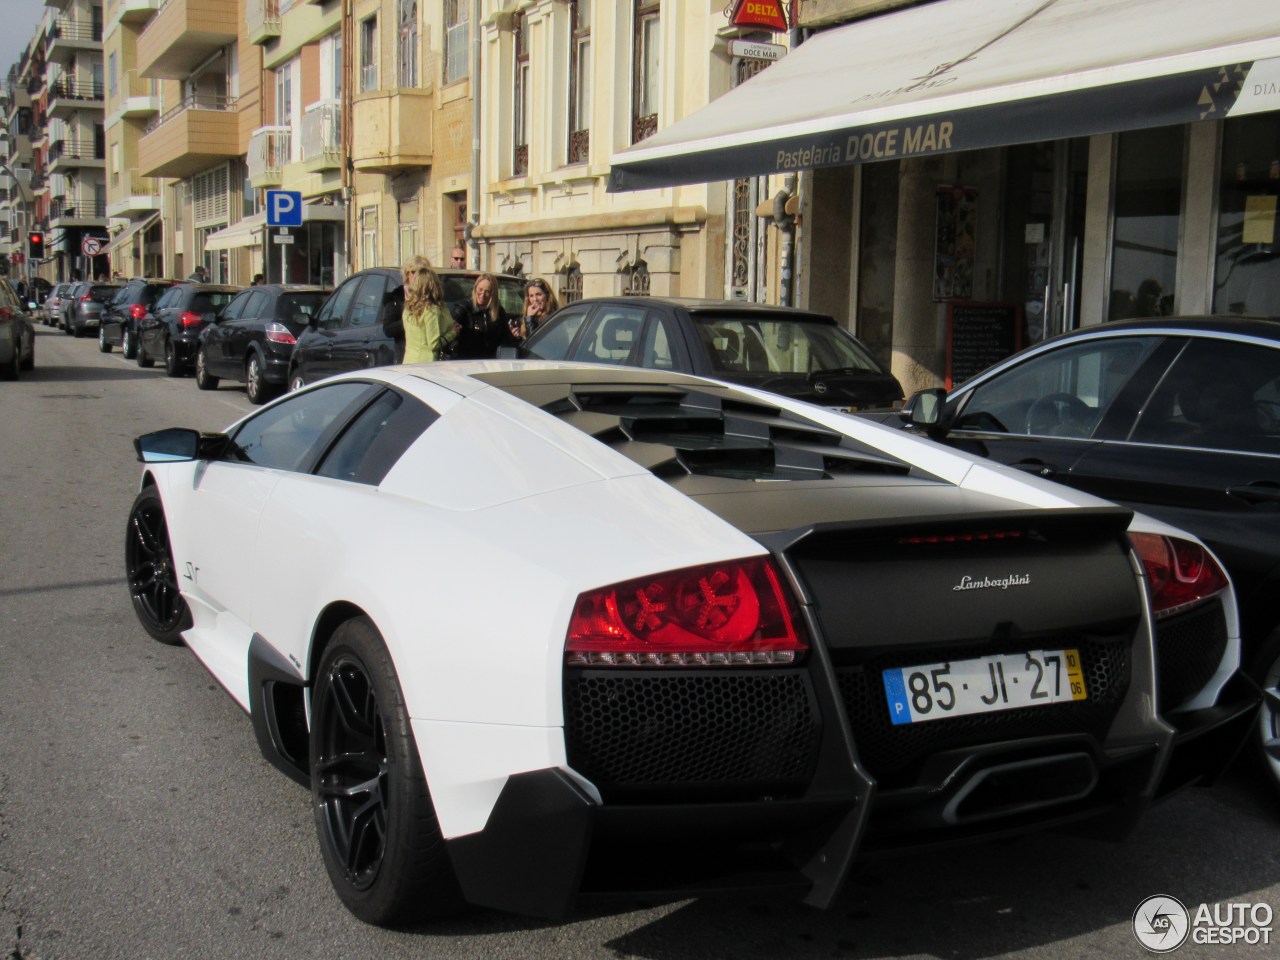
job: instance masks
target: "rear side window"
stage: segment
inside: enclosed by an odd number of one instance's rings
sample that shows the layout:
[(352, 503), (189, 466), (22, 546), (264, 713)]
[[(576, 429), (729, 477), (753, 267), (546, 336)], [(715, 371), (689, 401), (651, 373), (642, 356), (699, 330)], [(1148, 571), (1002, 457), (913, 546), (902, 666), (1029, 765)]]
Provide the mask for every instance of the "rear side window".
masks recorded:
[(231, 292), (217, 291), (204, 291), (194, 294), (190, 308), (191, 312), (204, 313), (215, 312), (229, 303), (235, 294)]
[(499, 278), (498, 298), (500, 305), (507, 314), (513, 316), (520, 316), (523, 312), (524, 283), (518, 279)]
[(640, 336), (645, 316), (645, 309), (609, 304), (597, 311), (590, 327), (580, 341), (571, 359), (578, 361), (619, 364), (632, 362)]
[(557, 360), (565, 360), (571, 344), (587, 315), (588, 307), (574, 309), (566, 309), (559, 312), (548, 323), (545, 330), (540, 330), (523, 355), (538, 359)]
[(343, 283), (336, 292), (326, 303), (319, 314), (318, 326), (323, 329), (337, 329), (341, 327), (356, 291), (363, 279), (358, 277)]
[(95, 285), (90, 292), (91, 299), (98, 302), (107, 302), (115, 295), (119, 288), (113, 285)]
[(347, 381), (307, 392), (280, 402), (245, 422), (233, 436), (228, 458), (265, 467), (296, 472), (314, 458), (314, 449), (343, 413), (371, 389), (367, 382)]
[(245, 306), (249, 299), (256, 291), (250, 292), (246, 291), (239, 294), (235, 297), (222, 313), (223, 319), (228, 320), (238, 319), (243, 313)]
[(371, 275), (364, 278), (353, 302), (347, 326), (355, 327), (372, 325), (378, 322), (382, 306), (384, 293), (386, 288), (385, 279), (379, 275)]
[(171, 288), (171, 285), (153, 284), (147, 284), (141, 288), (139, 297), (135, 302), (141, 303), (149, 305), (154, 303), (158, 297)]
[(433, 410), (416, 399), (388, 389), (355, 418), (325, 456), (316, 471), (318, 476), (371, 485), (378, 485), (407, 449), (439, 417)]
[(318, 292), (314, 293), (305, 293), (283, 294), (276, 299), (275, 318), (279, 320), (303, 323), (308, 322), (318, 311), (325, 300), (325, 294)]
[(454, 276), (442, 277), (443, 299), (448, 303), (464, 302), (469, 300), (475, 281), (475, 277), (461, 276)]

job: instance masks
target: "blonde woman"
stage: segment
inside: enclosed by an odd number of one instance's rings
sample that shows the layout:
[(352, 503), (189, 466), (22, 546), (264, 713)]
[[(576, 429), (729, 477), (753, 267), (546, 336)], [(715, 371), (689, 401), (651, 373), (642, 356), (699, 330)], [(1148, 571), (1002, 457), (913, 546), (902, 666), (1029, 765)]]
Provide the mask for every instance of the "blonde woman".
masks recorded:
[(518, 333), (513, 325), (512, 333), (520, 340), (526, 339), (534, 333), (544, 320), (559, 308), (558, 302), (547, 281), (541, 278), (535, 278), (526, 283), (523, 305), (523, 314), (520, 320)]
[(438, 278), (425, 257), (413, 256), (403, 265), (404, 303), (402, 316), (405, 334), (405, 363), (434, 361), (456, 336), (454, 323), (443, 301), (443, 291)]

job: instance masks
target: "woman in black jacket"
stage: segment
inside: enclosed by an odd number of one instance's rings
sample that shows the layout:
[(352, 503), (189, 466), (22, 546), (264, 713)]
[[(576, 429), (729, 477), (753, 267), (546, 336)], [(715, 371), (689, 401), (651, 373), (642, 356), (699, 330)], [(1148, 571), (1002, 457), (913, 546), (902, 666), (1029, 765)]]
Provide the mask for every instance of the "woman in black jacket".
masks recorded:
[(498, 282), (493, 274), (485, 273), (476, 278), (469, 300), (451, 305), (451, 312), (458, 331), (457, 346), (449, 355), (449, 359), (488, 359), (495, 357), (498, 346), (504, 342), (508, 335), (508, 319), (498, 300)]

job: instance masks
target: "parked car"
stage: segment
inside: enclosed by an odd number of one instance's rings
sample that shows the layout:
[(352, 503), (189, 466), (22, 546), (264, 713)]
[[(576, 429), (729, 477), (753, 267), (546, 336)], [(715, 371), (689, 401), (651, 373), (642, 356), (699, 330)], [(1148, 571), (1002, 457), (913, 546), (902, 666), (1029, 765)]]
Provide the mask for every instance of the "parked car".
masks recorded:
[(117, 293), (102, 314), (99, 325), (99, 349), (103, 352), (110, 352), (114, 346), (120, 346), (126, 359), (135, 359), (137, 355), (139, 324), (154, 320), (152, 308), (161, 295), (174, 285), (186, 282), (180, 280), (135, 278), (128, 281)]
[[(1236, 679), (1239, 648), (1233, 598), (1222, 568), (1193, 537), (1089, 496), (850, 416), (763, 392), (665, 371), (573, 364), (459, 361), (359, 370), (287, 395), (215, 435), (170, 428), (135, 441), (144, 470), (125, 533), (126, 573), (136, 615), (155, 640), (188, 646), (248, 713), (267, 759), (311, 789), (321, 855), (340, 899), (365, 922), (421, 921), (467, 902), (545, 916), (562, 916), (584, 892), (685, 896), (704, 888), (794, 893), (821, 907), (837, 897), (856, 854), (1078, 823), (1121, 836), (1156, 794), (1214, 775), (1243, 739), (1256, 713), (1257, 689)], [(1158, 713), (1153, 647), (1194, 617), (1193, 654), (1162, 677), (1195, 686), (1176, 730)], [(1218, 658), (1207, 674), (1198, 661), (1207, 648)]]
[(75, 284), (67, 282), (55, 284), (42, 306), (42, 314), (41, 318), (44, 325), (57, 327), (61, 325), (61, 308), (64, 299)]
[(650, 297), (618, 297), (581, 300), (561, 308), (520, 346), (499, 351), (500, 356), (627, 365), (679, 371), (729, 381), (844, 410), (889, 407), (904, 397), (897, 379), (877, 362), (868, 349), (827, 315), (749, 302)]
[(200, 331), (244, 288), (238, 286), (202, 283), (185, 283), (172, 286), (161, 294), (150, 310), (137, 321), (137, 349), (135, 357), (138, 367), (151, 368), (157, 360), (163, 360), (166, 375), (177, 378), (194, 369)]
[[(300, 335), (292, 357), (288, 382), (292, 390), (336, 373), (394, 363), (403, 357), (404, 351), (401, 311), (403, 306), (403, 282), (399, 268), (372, 268), (355, 273), (338, 286), (306, 330)], [(441, 280), (446, 304), (468, 300), (479, 271), (440, 269), (435, 271)], [(508, 313), (519, 315), (523, 297), (524, 279), (501, 274), (497, 279), (499, 302)]]
[(290, 360), (297, 338), (316, 315), (331, 291), (319, 286), (266, 284), (248, 288), (232, 299), (200, 333), (195, 362), (196, 383), (201, 390), (217, 389), (221, 378), (245, 382), (248, 400), (260, 405), (287, 387)]
[(1280, 789), (1280, 322), (1253, 319), (1200, 317), (1113, 322), (1075, 330), (1013, 355), (951, 391), (931, 390), (912, 398), (899, 417), (930, 436), (1024, 470), (1139, 509), (1198, 535), (1223, 561), (1234, 582), (1240, 603), (1246, 664), (1267, 693), (1254, 740), (1272, 782)]
[(78, 338), (86, 336), (90, 331), (96, 331), (106, 305), (117, 295), (123, 284), (118, 282), (82, 282), (74, 285), (63, 299), (63, 328), (66, 333)]
[(34, 369), (34, 345), (35, 333), (28, 304), (22, 302), (8, 279), (0, 278), (0, 380), (18, 380), (21, 372)]

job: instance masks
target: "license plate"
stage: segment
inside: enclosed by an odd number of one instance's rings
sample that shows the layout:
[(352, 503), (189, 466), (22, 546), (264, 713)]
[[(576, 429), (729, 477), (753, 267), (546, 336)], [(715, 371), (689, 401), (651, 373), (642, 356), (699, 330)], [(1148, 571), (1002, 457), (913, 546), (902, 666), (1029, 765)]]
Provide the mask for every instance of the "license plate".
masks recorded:
[(1041, 650), (884, 670), (882, 675), (892, 723), (897, 725), (966, 715), (1088, 699), (1078, 649), (1063, 650)]

